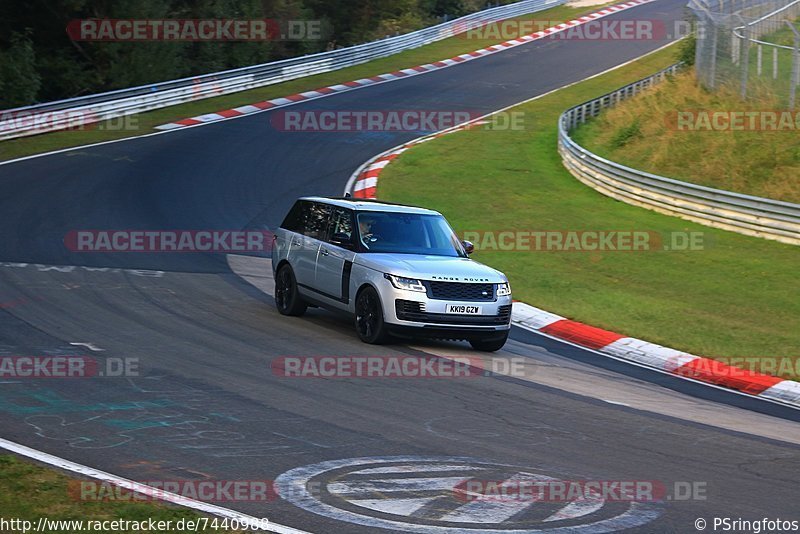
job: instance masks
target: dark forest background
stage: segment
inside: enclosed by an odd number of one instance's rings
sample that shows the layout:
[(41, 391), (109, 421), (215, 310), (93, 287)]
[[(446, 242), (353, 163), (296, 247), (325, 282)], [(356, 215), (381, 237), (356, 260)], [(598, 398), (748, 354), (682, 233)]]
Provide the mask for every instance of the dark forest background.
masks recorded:
[[(417, 29), (513, 0), (320, 0), (0, 0), (0, 109), (4, 109), (174, 79), (276, 60), (369, 41)], [(66, 32), (68, 21), (84, 18), (139, 19), (230, 19), (320, 20), (324, 38), (317, 40), (253, 42), (78, 42), (70, 40)]]

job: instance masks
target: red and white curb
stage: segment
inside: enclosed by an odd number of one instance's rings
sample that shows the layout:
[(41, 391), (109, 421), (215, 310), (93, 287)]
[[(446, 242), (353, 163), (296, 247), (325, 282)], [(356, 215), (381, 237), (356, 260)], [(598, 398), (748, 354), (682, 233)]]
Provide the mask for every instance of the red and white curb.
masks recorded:
[(722, 362), (694, 355), (567, 319), (521, 302), (514, 302), (511, 321), (516, 325), (624, 360), (671, 374), (739, 391), (744, 393), (800, 408), (800, 383), (730, 366)]
[(346, 191), (357, 198), (375, 199), (378, 178), (383, 169), (393, 160), (412, 147), (452, 133), (473, 128), (490, 122), (484, 119), (498, 112), (492, 113), (435, 133), (421, 137), (389, 150), (376, 156), (360, 167), (353, 175), (348, 182)]
[[(574, 321), (521, 302), (514, 302), (512, 310), (512, 323), (520, 327), (534, 331), (638, 365), (685, 378), (734, 390), (800, 409), (800, 383), (730, 366), (719, 361), (690, 354)], [(480, 118), (471, 122), (434, 134), (420, 138), (380, 154), (368, 161), (352, 175), (345, 189), (355, 198), (375, 199), (379, 175), (389, 163), (414, 146), (454, 132), (471, 128), (481, 123), (484, 119)]]
[(651, 2), (656, 0), (633, 0), (605, 8), (598, 11), (531, 34), (478, 50), (435, 62), (362, 79), (334, 85), (270, 100), (184, 119), (155, 127), (156, 130), (169, 130), (235, 118), (251, 114), (284, 107), (349, 91), (376, 84), (389, 82), (445, 68), (510, 49), (618, 12)]

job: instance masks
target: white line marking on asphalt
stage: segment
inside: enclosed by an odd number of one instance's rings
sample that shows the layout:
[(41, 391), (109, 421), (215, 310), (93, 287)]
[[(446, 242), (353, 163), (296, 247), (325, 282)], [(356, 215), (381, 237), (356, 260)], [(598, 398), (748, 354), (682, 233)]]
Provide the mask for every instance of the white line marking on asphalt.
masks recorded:
[[(147, 495), (157, 496), (160, 500), (213, 515), (238, 521), (249, 525), (260, 526), (264, 520), (226, 508), (188, 498), (140, 483), (83, 465), (4, 439), (0, 437), (0, 448), (54, 467), (84, 476), (106, 482)], [(309, 532), (270, 522), (262, 528), (255, 528), (251, 530), (259, 530), (281, 534), (311, 534)]]
[(601, 498), (590, 498), (592, 497), (573, 501), (565, 507), (543, 520), (543, 522), (548, 522), (578, 518), (599, 511), (603, 506), (605, 501)]
[(630, 407), (630, 405), (622, 402), (614, 401), (605, 399), (601, 399), (605, 402), (613, 405), (617, 405), (621, 406)]
[(387, 479), (347, 482), (336, 482), (328, 485), (329, 492), (339, 495), (355, 495), (401, 491), (449, 490), (469, 480), (469, 477), (429, 477), (425, 478)]
[(69, 344), (73, 346), (82, 346), (92, 351), (99, 352), (105, 351), (105, 349), (100, 348), (93, 344), (94, 343), (78, 342), (70, 342)]
[(500, 486), (511, 492), (518, 491), (516, 497), (504, 497), (500, 495), (481, 498), (480, 496), (441, 517), (441, 521), (468, 523), (502, 523), (516, 515), (535, 505), (536, 495), (523, 495), (518, 488), (520, 483), (535, 482), (539, 480), (526, 473), (517, 473), (503, 482)]
[[(386, 529), (423, 534), (529, 534), (553, 532), (579, 534), (614, 532), (647, 524), (662, 515), (662, 507), (648, 503), (630, 502), (627, 510), (619, 510), (619, 515), (602, 518), (594, 518), (587, 513), (584, 523), (565, 525), (533, 519), (526, 524), (491, 524), (484, 519), (478, 520), (474, 528), (463, 523), (457, 526), (441, 524), (443, 520), (438, 514), (447, 510), (431, 509), (420, 515), (422, 501), (411, 501), (410, 499), (436, 498), (451, 499), (456, 488), (443, 488), (443, 492), (433, 495), (409, 497), (405, 486), (398, 485), (405, 481), (416, 482), (415, 472), (410, 472), (408, 478), (395, 478), (390, 481), (396, 485), (383, 495), (374, 495), (357, 498), (336, 495), (346, 503), (360, 506), (359, 512), (339, 506), (339, 499), (330, 502), (315, 489), (313, 495), (309, 488), (321, 485), (329, 490), (347, 475), (358, 475), (357, 479), (349, 481), (354, 485), (366, 489), (372, 485), (382, 485), (389, 481), (365, 479), (361, 476), (365, 469), (352, 471), (347, 469), (379, 463), (390, 463), (385, 467), (396, 467), (397, 462), (455, 465), (472, 461), (474, 467), (493, 470), (511, 467), (504, 464), (491, 464), (463, 457), (438, 457), (396, 456), (391, 457), (355, 458), (328, 461), (296, 468), (281, 474), (275, 481), (277, 491), (286, 501), (310, 512), (340, 521), (370, 527), (370, 532)], [(369, 509), (390, 514), (398, 519), (370, 516), (360, 512)], [(528, 473), (528, 475), (541, 480), (558, 480), (548, 476)], [(570, 514), (576, 514), (581, 511), (575, 508)], [(467, 480), (472, 480), (471, 473), (467, 473)], [(399, 513), (402, 508), (407, 513)], [(588, 512), (588, 506), (582, 509)]]
[(472, 470), (481, 471), (485, 469), (465, 464), (438, 465), (422, 464), (405, 464), (405, 465), (377, 468), (370, 468), (357, 471), (358, 475), (365, 474), (394, 474), (414, 472), (460, 471), (468, 471)]
[(349, 500), (349, 502), (355, 505), (370, 509), (376, 511), (396, 515), (409, 516), (429, 503), (437, 499), (438, 495), (433, 497), (419, 498), (397, 499), (390, 500), (386, 499)]

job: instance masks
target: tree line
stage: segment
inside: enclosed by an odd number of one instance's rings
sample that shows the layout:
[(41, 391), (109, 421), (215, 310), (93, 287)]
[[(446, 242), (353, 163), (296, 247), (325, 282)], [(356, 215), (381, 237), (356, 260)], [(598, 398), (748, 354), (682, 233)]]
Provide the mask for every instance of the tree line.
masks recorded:
[[(511, 0), (309, 0), (8, 0), (0, 4), (0, 109), (4, 109), (158, 82), (250, 65), (352, 45), (414, 30)], [(318, 30), (311, 39), (270, 39), (258, 41), (152, 41), (144, 42), (75, 40), (67, 33), (69, 23), (86, 19), (186, 20), (195, 19), (266, 19), (278, 21), (313, 21)]]

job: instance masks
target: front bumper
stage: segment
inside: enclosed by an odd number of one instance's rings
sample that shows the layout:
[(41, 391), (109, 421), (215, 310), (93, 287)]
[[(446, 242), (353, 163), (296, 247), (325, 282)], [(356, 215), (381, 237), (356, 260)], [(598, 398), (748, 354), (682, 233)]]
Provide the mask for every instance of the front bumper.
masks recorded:
[[(426, 336), (453, 339), (489, 339), (502, 337), (510, 328), (512, 296), (496, 297), (492, 300), (483, 300), (475, 301), (432, 299), (425, 293), (397, 289), (388, 282), (381, 285), (381, 298), (384, 309), (384, 319), (390, 330), (401, 335)], [(481, 307), (481, 315), (466, 315), (446, 313), (447, 304)]]

